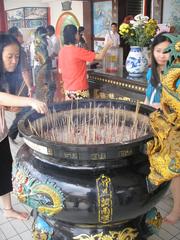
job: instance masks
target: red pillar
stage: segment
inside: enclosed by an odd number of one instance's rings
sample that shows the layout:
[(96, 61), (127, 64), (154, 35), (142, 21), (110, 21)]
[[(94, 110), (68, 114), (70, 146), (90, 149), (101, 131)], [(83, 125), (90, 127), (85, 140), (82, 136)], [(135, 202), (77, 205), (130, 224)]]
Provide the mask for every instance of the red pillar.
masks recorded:
[(6, 32), (7, 30), (6, 13), (4, 7), (4, 0), (0, 0), (0, 32)]
[(47, 25), (51, 25), (51, 11), (49, 6), (48, 8), (48, 12), (47, 16), (48, 14)]

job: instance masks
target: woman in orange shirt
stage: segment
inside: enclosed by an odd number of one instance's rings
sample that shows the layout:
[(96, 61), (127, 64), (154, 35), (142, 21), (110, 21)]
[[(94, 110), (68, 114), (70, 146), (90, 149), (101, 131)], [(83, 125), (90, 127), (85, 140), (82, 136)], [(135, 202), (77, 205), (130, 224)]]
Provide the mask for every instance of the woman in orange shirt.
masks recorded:
[(79, 40), (79, 35), (77, 29), (75, 25), (70, 24), (65, 27), (63, 32), (64, 42), (64, 47), (60, 50), (58, 62), (58, 67), (59, 71), (62, 75), (62, 79), (64, 83), (65, 97), (66, 100), (78, 99), (85, 98), (89, 98), (89, 87), (87, 78), (86, 63), (88, 62), (92, 62), (95, 60), (102, 60), (105, 55), (107, 51), (112, 45), (112, 41), (108, 41), (100, 53), (96, 53), (77, 46), (75, 45)]

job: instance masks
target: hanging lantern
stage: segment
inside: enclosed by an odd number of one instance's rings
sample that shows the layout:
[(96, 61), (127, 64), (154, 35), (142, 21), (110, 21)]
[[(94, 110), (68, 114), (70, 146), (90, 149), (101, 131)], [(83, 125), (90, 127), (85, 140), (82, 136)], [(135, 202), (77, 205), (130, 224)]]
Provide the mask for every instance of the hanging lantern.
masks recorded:
[(61, 0), (62, 8), (63, 11), (72, 10), (71, 5), (72, 4), (72, 0)]

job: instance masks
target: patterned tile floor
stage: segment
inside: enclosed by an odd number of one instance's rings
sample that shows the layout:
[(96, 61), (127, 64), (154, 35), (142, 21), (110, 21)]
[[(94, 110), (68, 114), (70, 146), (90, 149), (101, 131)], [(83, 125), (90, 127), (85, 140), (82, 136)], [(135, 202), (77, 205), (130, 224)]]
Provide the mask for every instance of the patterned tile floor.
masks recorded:
[[(21, 221), (15, 220), (5, 219), (2, 214), (2, 210), (0, 210), (0, 240), (32, 240), (31, 232), (31, 228), (33, 220), (31, 217), (28, 221)], [(161, 229), (160, 230), (158, 235), (154, 235), (149, 238), (148, 240), (180, 240), (180, 220), (177, 224), (173, 225), (163, 224)], [(160, 212), (161, 212), (162, 216), (166, 215), (170, 210), (172, 206), (172, 200), (170, 192), (168, 192), (158, 204), (157, 207)], [(18, 210), (21, 210), (30, 211), (30, 208), (18, 202), (15, 196), (13, 194), (12, 196), (13, 203), (14, 207)], [(13, 154), (13, 156), (15, 156), (17, 151), (21, 145), (22, 141), (19, 137), (18, 140), (18, 145), (11, 144), (11, 150)], [(6, 117), (8, 125), (10, 124), (13, 118), (14, 114), (10, 113), (8, 113)]]

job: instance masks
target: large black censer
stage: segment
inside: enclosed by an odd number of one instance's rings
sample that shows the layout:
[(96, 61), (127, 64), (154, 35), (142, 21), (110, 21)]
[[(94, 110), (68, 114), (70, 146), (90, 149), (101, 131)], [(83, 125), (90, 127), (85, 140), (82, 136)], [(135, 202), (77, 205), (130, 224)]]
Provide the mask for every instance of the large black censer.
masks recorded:
[(25, 143), (17, 153), (17, 168), (14, 179), (14, 188), (20, 200), (33, 208), (34, 217), (33, 232), (34, 239), (43, 239), (54, 240), (59, 239), (66, 240), (77, 239), (106, 240), (117, 239), (122, 240), (145, 239), (161, 226), (161, 217), (154, 207), (169, 186), (164, 183), (149, 194), (147, 187), (146, 178), (149, 172), (149, 164), (146, 152), (146, 142), (152, 138), (149, 127), (148, 116), (152, 109), (146, 106), (138, 106), (122, 101), (98, 100), (82, 100), (71, 102), (63, 102), (50, 107), (50, 113), (45, 116), (32, 111), (20, 122), (19, 129), (24, 138)]

